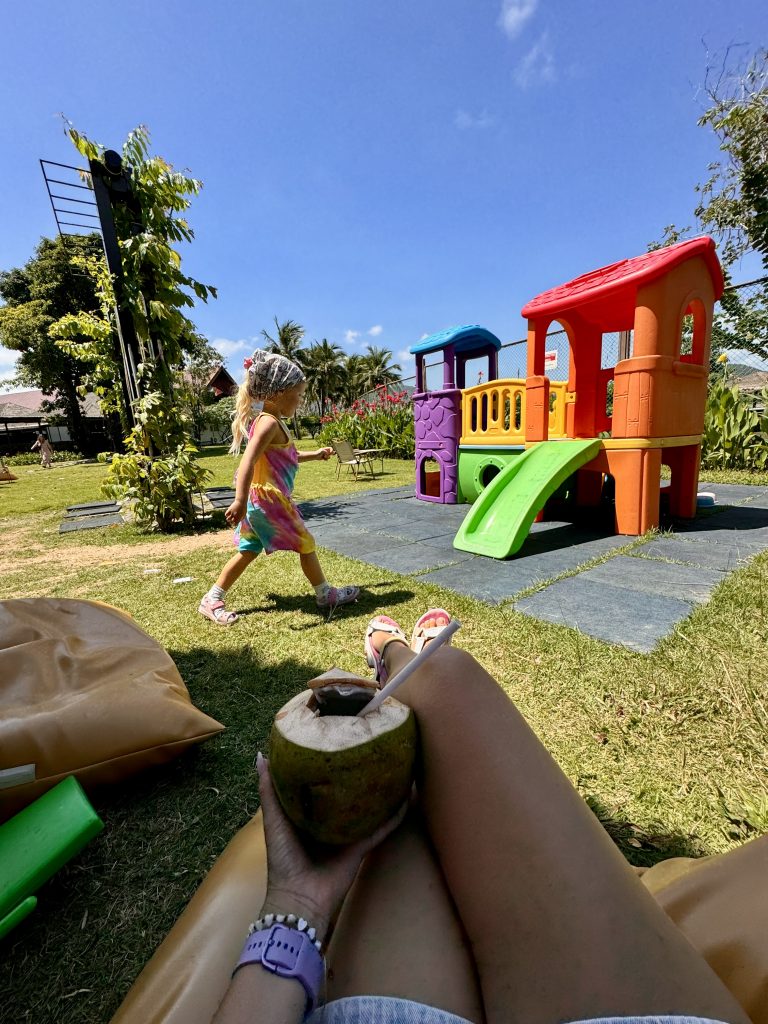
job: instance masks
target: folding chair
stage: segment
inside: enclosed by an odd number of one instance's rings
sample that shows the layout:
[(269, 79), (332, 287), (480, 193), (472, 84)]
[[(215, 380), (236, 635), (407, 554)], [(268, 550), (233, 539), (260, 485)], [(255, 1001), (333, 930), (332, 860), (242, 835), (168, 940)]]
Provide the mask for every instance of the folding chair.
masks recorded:
[(348, 472), (352, 471), (357, 481), (361, 469), (371, 474), (371, 478), (375, 478), (372, 460), (370, 456), (362, 453), (358, 454), (347, 440), (338, 439), (330, 441), (337, 458), (337, 480), (339, 477), (342, 466), (347, 466)]

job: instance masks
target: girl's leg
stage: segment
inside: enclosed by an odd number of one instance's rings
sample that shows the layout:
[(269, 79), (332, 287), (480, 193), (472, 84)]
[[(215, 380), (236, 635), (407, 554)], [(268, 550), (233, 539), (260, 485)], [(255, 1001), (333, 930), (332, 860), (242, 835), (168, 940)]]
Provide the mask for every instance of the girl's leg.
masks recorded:
[(367, 857), (346, 899), (327, 952), (327, 1001), (355, 995), (397, 996), (440, 1008), (479, 1024), (484, 1020), (480, 992), (468, 942), (424, 829), (422, 814), (417, 809), (410, 811), (403, 825)]
[(229, 590), (240, 577), (245, 570), (257, 556), (257, 552), (242, 551), (238, 551), (226, 564), (222, 570), (219, 577), (214, 585), (225, 591)]
[(316, 551), (306, 554), (300, 552), (300, 561), (302, 570), (305, 576), (313, 587), (319, 586), (327, 582), (318, 558)]
[(315, 590), (318, 606), (325, 608), (331, 608), (351, 602), (356, 600), (359, 595), (359, 588), (355, 586), (333, 587), (328, 583), (315, 550), (309, 553), (300, 553), (300, 562), (303, 573)]
[[(399, 689), (398, 698), (411, 706), (417, 715), (421, 741), (420, 799), (425, 821), (449, 890), (467, 934), (477, 968), (486, 1018), (490, 1023), (521, 1019), (536, 1024), (613, 1015), (689, 1014), (747, 1024), (744, 1013), (713, 972), (644, 889), (608, 835), (500, 687), (473, 658), (459, 649), (443, 648)], [(391, 677), (414, 656), (404, 645), (393, 643), (386, 647), (385, 660)], [(404, 957), (410, 952), (382, 942), (378, 957)]]

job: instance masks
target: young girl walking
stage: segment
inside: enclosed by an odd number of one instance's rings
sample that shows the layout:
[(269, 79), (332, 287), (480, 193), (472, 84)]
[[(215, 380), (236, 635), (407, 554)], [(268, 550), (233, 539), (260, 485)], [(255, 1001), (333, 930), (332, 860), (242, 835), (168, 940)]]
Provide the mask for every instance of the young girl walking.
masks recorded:
[(360, 589), (355, 586), (333, 587), (327, 582), (316, 553), (316, 545), (291, 497), (298, 464), (304, 461), (329, 459), (333, 449), (323, 448), (310, 452), (298, 452), (282, 421), (295, 413), (305, 394), (306, 380), (301, 369), (285, 357), (257, 349), (244, 363), (246, 377), (238, 392), (234, 417), (232, 453), (236, 455), (247, 438), (247, 446), (236, 476), (236, 497), (225, 513), (226, 520), (236, 528), (234, 541), (239, 550), (226, 564), (215, 584), (201, 600), (198, 611), (217, 624), (227, 626), (238, 620), (238, 615), (224, 607), (227, 592), (259, 553), (293, 549), (299, 554), (302, 570), (315, 591), (318, 607), (330, 609), (356, 600)]

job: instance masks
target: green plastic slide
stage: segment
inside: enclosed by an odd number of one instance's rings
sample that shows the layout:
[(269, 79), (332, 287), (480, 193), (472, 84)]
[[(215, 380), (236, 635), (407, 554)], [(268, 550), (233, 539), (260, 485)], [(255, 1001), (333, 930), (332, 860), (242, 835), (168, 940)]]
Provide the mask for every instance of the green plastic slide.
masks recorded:
[(599, 439), (583, 440), (562, 440), (542, 442), (528, 449), (493, 478), (470, 509), (452, 544), (458, 549), (501, 559), (514, 555), (523, 544), (537, 515), (547, 500), (573, 472), (596, 457), (602, 447)]
[(36, 906), (37, 900), (32, 894), (103, 829), (103, 823), (93, 809), (76, 779), (71, 775), (0, 827), (0, 939), (22, 921)]

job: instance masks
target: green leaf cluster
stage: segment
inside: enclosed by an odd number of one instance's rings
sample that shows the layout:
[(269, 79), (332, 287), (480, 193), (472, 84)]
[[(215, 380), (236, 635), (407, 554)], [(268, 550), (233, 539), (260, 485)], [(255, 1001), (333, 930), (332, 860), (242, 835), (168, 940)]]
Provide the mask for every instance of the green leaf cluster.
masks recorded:
[(744, 469), (758, 471), (768, 469), (768, 388), (764, 389), (761, 396), (762, 412), (758, 411), (749, 398), (728, 383), (727, 378), (711, 380), (706, 407), (702, 451), (702, 466), (712, 469)]
[[(206, 473), (195, 464), (192, 434), (198, 414), (199, 395), (184, 372), (190, 363), (198, 370), (212, 356), (186, 311), (216, 295), (216, 289), (183, 273), (181, 256), (174, 246), (194, 239), (194, 233), (183, 215), (202, 187), (201, 181), (177, 171), (161, 157), (150, 155), (148, 130), (141, 125), (129, 134), (122, 148), (123, 165), (131, 179), (132, 203), (113, 206), (122, 266), (122, 280), (112, 281), (102, 261), (85, 267), (96, 284), (100, 310), (63, 317), (52, 329), (61, 349), (79, 357), (88, 366), (87, 383), (99, 395), (105, 408), (119, 408), (122, 399), (116, 365), (108, 343), (116, 324), (116, 298), (133, 319), (139, 347), (138, 380), (141, 397), (131, 409), (135, 426), (124, 439), (125, 452), (104, 457), (111, 467), (104, 488), (106, 495), (133, 500), (137, 519), (144, 526), (153, 522), (166, 529), (175, 518), (189, 524), (194, 518), (190, 494), (202, 484)], [(68, 124), (67, 133), (78, 152), (87, 159), (103, 160), (104, 149)]]

